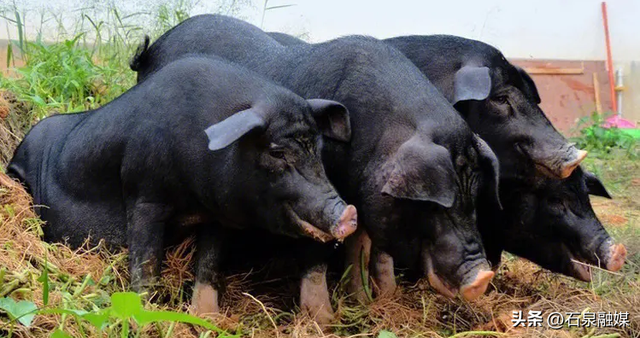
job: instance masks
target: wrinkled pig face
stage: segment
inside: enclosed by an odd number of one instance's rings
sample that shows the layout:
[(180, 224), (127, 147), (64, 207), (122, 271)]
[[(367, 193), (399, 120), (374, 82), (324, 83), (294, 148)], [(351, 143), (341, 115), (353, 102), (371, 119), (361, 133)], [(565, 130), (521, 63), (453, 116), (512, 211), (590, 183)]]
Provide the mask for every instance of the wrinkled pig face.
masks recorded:
[(423, 141), (414, 137), (401, 146), (391, 163), (391, 170), (382, 192), (402, 201), (395, 202), (402, 205), (402, 214), (415, 216), (406, 218), (405, 222), (420, 239), (421, 267), (428, 278), (430, 284), (441, 294), (453, 297), (459, 292), (467, 300), (475, 299), (483, 294), (494, 274), (489, 268), (476, 224), (475, 203), (478, 190), (484, 185), (493, 192), (497, 202), (497, 178), (498, 171), (497, 160), (487, 145), (480, 138), (474, 137), (474, 145), (453, 156), (446, 148), (430, 141)]
[(237, 155), (241, 162), (228, 161), (229, 165), (235, 165), (239, 167), (229, 169), (235, 172), (236, 180), (233, 190), (226, 192), (230, 200), (242, 201), (247, 205), (234, 209), (249, 211), (253, 214), (245, 217), (254, 221), (265, 222), (269, 228), (277, 232), (295, 236), (302, 234), (323, 242), (335, 239), (342, 240), (357, 228), (357, 216), (355, 207), (346, 204), (339, 196), (326, 177), (320, 157), (322, 135), (346, 142), (350, 139), (349, 117), (346, 108), (337, 102), (324, 100), (307, 100), (305, 105), (300, 105), (295, 109), (252, 108), (239, 112), (223, 121), (210, 127), (206, 131), (210, 141), (209, 148), (215, 151), (224, 148), (242, 137), (236, 149), (245, 153)]
[(552, 271), (562, 273), (587, 282), (591, 279), (590, 269), (582, 263), (598, 266), (613, 271), (619, 270), (625, 262), (626, 250), (622, 244), (616, 245), (597, 218), (590, 204), (589, 194), (610, 198), (600, 181), (592, 174), (578, 168), (568, 179), (563, 181), (548, 179), (544, 180), (534, 189), (528, 191), (515, 189), (512, 195), (502, 198), (506, 201), (505, 211), (508, 215), (504, 237), (505, 249)]
[(462, 113), (472, 129), (486, 141), (496, 153), (500, 161), (503, 177), (512, 176), (530, 176), (527, 172), (534, 169), (548, 177), (566, 179), (585, 157), (587, 152), (576, 148), (557, 132), (538, 105), (540, 101), (534, 82), (524, 70), (508, 64), (506, 72), (500, 68), (490, 70), (486, 67), (464, 67), (456, 73), (456, 107)]

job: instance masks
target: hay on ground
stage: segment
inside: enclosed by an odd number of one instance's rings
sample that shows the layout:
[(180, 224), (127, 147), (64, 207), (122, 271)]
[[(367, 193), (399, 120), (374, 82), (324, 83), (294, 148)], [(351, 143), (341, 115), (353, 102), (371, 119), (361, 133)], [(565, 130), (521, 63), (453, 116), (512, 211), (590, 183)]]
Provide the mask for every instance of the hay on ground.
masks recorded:
[[(640, 286), (638, 280), (638, 259), (630, 260), (627, 272), (621, 276), (599, 272), (590, 286), (543, 270), (522, 259), (507, 258), (486, 295), (473, 303), (447, 299), (433, 292), (424, 280), (414, 285), (402, 284), (394, 296), (375, 300), (366, 306), (354, 303), (345, 292), (338, 276), (332, 276), (333, 306), (337, 311), (338, 324), (323, 328), (299, 312), (295, 306), (298, 280), (293, 276), (286, 276), (280, 279), (266, 280), (256, 271), (230, 276), (226, 280), (226, 291), (223, 297), (223, 314), (212, 319), (219, 327), (251, 337), (309, 337), (376, 336), (380, 330), (390, 330), (400, 337), (445, 337), (464, 331), (494, 331), (510, 337), (588, 337), (600, 334), (618, 333), (622, 337), (640, 337)], [(50, 306), (90, 309), (99, 304), (107, 304), (110, 293), (128, 290), (126, 252), (109, 253), (102, 245), (73, 250), (63, 244), (49, 244), (42, 241), (42, 229), (47, 226), (39, 220), (33, 210), (30, 197), (19, 183), (0, 173), (0, 274), (0, 297), (8, 296), (14, 299), (29, 299), (42, 306), (42, 287), (37, 280), (47, 265), (51, 286)], [(160, 288), (150, 298), (147, 308), (180, 311), (188, 311), (189, 289), (193, 282), (193, 238), (167, 251)], [(511, 320), (513, 310), (552, 312), (600, 312), (629, 311), (630, 326), (626, 328), (586, 329), (513, 328)], [(13, 327), (15, 337), (48, 337), (61, 323), (63, 317), (55, 315), (38, 315), (29, 329), (16, 323)], [(164, 323), (158, 326), (150, 325), (143, 330), (143, 336), (156, 337), (171, 330), (174, 337), (198, 337), (204, 330), (189, 325)], [(81, 336), (79, 325), (71, 318), (66, 318), (64, 330), (75, 337)], [(0, 335), (6, 334), (8, 318), (0, 314)], [(88, 325), (82, 325), (88, 336), (100, 335)]]

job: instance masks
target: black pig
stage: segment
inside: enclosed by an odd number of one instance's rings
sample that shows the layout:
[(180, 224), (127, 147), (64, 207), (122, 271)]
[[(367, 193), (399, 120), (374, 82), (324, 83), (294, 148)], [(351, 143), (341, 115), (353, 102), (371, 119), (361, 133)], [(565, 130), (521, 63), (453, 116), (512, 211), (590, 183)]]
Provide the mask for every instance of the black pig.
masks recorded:
[(626, 255), (626, 248), (621, 244), (615, 244), (596, 216), (590, 204), (589, 194), (611, 198), (598, 178), (578, 167), (567, 180), (540, 178), (530, 181), (502, 179), (500, 187), (504, 210), (499, 211), (484, 203), (483, 207), (479, 207), (478, 216), (479, 228), (485, 240), (487, 254), (494, 267), (499, 263), (503, 249), (532, 261), (547, 269), (586, 281), (591, 279), (590, 268), (583, 263), (602, 267), (614, 272), (622, 268)]
[(187, 58), (172, 63), (102, 108), (82, 113), (58, 115), (44, 119), (31, 130), (17, 149), (8, 169), (9, 174), (25, 183), (34, 198), (34, 205), (46, 205), (37, 211), (46, 222), (45, 239), (49, 241), (67, 241), (74, 246), (81, 245), (86, 238), (105, 239), (110, 246), (129, 246), (132, 289), (139, 290), (159, 275), (164, 245), (178, 229), (197, 218), (210, 220), (193, 230), (197, 235), (197, 279), (193, 301), (197, 312), (204, 313), (218, 311), (217, 294), (219, 255), (222, 244), (221, 227), (246, 228), (258, 226), (277, 234), (314, 237), (321, 240), (343, 239), (356, 229), (356, 209), (342, 200), (328, 180), (320, 160), (321, 134), (344, 143), (351, 138), (348, 111), (339, 103), (326, 100), (306, 100), (249, 71), (225, 61), (211, 58)]

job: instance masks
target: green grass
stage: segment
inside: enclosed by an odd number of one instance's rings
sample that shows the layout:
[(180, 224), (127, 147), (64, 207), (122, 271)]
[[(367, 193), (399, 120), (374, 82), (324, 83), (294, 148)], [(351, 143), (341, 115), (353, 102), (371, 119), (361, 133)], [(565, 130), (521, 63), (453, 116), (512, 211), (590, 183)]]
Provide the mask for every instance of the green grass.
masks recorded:
[[(50, 13), (41, 21), (59, 21), (58, 32), (50, 35), (58, 36), (56, 41), (45, 40), (41, 31), (46, 28), (42, 26), (38, 29), (39, 33), (34, 39), (29, 39), (26, 34), (26, 14), (19, 11), (15, 5), (0, 11), (0, 17), (4, 19), (18, 31), (17, 39), (10, 42), (7, 52), (7, 66), (14, 65), (17, 59), (24, 61), (25, 65), (13, 70), (11, 76), (0, 76), (0, 88), (12, 92), (25, 107), (21, 118), (31, 124), (53, 113), (62, 113), (83, 111), (97, 108), (116, 98), (135, 84), (135, 73), (129, 69), (130, 58), (145, 34), (157, 37), (173, 26), (188, 18), (192, 9), (196, 2), (188, 0), (174, 0), (160, 5), (153, 16), (152, 25), (148, 27), (139, 26), (136, 19), (150, 13), (123, 13), (112, 5), (99, 13), (84, 10), (77, 14), (76, 22), (70, 29), (62, 24), (64, 18), (62, 14)], [(225, 7), (229, 10), (244, 3), (235, 1)]]
[(94, 57), (94, 53), (78, 44), (83, 35), (79, 35), (62, 43), (46, 44), (39, 42), (27, 42), (24, 48), (26, 65), (16, 70), (17, 77), (0, 77), (0, 86), (14, 93), (19, 101), (28, 104), (30, 113), (28, 117), (31, 121), (44, 118), (54, 111), (62, 113), (83, 111), (97, 108), (105, 104), (121, 94), (133, 85), (133, 75), (121, 65), (101, 61)]
[(635, 138), (629, 134), (615, 127), (607, 128), (603, 127), (605, 121), (612, 113), (607, 113), (601, 114), (594, 112), (589, 116), (583, 117), (578, 122), (575, 130), (579, 132), (579, 136), (572, 138), (579, 148), (590, 151), (592, 158), (597, 158), (618, 157), (622, 155), (632, 158), (636, 158), (640, 155), (638, 145), (640, 144), (640, 140)]

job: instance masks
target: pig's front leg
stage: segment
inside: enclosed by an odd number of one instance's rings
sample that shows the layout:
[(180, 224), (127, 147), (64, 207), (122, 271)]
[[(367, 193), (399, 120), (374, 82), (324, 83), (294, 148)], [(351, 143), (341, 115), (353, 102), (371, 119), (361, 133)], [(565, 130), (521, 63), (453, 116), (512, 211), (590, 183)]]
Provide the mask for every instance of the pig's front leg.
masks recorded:
[(327, 266), (326, 262), (332, 250), (329, 246), (318, 243), (306, 241), (301, 241), (301, 246), (299, 250), (301, 255), (301, 267), (302, 273), (300, 287), (300, 308), (316, 321), (321, 324), (328, 324), (333, 320), (334, 316), (330, 300), (330, 296), (326, 278)]
[(390, 255), (383, 251), (378, 249), (374, 246), (371, 250), (371, 267), (374, 284), (376, 288), (376, 295), (380, 297), (389, 296), (393, 294), (397, 287), (395, 278), (393, 258)]
[(358, 226), (358, 230), (351, 236), (346, 238), (345, 243), (345, 269), (350, 267), (349, 274), (349, 279), (347, 287), (348, 292), (356, 298), (359, 302), (364, 303), (368, 301), (368, 297), (365, 290), (363, 282), (363, 276), (364, 278), (364, 282), (369, 283), (369, 272), (368, 270), (370, 258), (371, 245), (371, 241), (365, 230)]
[(206, 224), (201, 226), (197, 233), (196, 245), (196, 282), (194, 288), (192, 299), (192, 305), (193, 311), (197, 314), (212, 314), (219, 313), (219, 291), (223, 282), (223, 277), (220, 271), (223, 240), (223, 231), (216, 225)]

